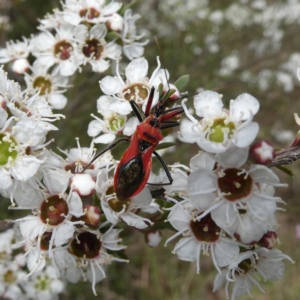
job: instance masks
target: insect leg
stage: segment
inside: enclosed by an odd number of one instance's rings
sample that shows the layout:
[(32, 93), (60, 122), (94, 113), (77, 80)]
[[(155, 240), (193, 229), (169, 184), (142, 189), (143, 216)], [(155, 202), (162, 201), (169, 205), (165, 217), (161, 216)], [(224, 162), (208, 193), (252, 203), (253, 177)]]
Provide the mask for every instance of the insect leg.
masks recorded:
[(166, 164), (160, 155), (155, 151), (153, 151), (153, 153), (157, 158), (160, 162), (164, 169), (169, 180), (169, 183), (157, 183), (159, 184), (152, 183), (148, 183), (146, 184), (158, 186), (167, 185), (171, 185), (173, 181), (173, 179), (168, 168)]
[(145, 116), (149, 116), (153, 100), (154, 96), (155, 89), (152, 85), (151, 89), (147, 102), (146, 108), (145, 111)]
[(113, 148), (120, 143), (127, 141), (127, 142), (131, 139), (127, 137), (123, 137), (125, 138), (121, 138), (110, 144), (102, 151), (95, 156), (90, 163), (88, 163), (87, 167), (86, 165), (82, 172), (84, 172), (95, 160), (106, 152)]
[(134, 113), (138, 119), (141, 123), (143, 122), (145, 118), (145, 114), (144, 113), (141, 109), (136, 103), (134, 100), (130, 100), (129, 102), (132, 108)]
[(160, 129), (162, 130), (165, 129), (178, 126), (179, 124), (179, 122), (173, 121), (166, 121), (162, 124), (164, 125), (161, 125)]
[(151, 87), (150, 93), (148, 98), (146, 107), (145, 112), (145, 114), (142, 110), (136, 103), (134, 100), (130, 100), (129, 102), (136, 116), (139, 120), (142, 123), (145, 118), (145, 117), (149, 116), (153, 100), (154, 96), (155, 88), (153, 87)]

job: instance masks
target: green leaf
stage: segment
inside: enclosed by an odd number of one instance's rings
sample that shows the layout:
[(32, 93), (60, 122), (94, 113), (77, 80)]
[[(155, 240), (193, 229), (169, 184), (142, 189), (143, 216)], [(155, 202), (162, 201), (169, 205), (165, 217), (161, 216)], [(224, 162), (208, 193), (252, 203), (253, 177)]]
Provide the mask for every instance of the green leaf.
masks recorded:
[(95, 193), (93, 196), (93, 205), (95, 206), (99, 206), (100, 208), (100, 200), (96, 195)]
[(129, 260), (128, 256), (126, 254), (124, 249), (118, 251), (114, 251), (107, 249), (107, 253), (115, 257), (118, 257), (122, 259)]
[(157, 146), (155, 150), (159, 150), (164, 149), (171, 147), (175, 145), (175, 143), (167, 142), (166, 143), (162, 143)]
[(285, 167), (281, 166), (275, 166), (275, 167), (283, 172), (288, 175), (292, 177), (295, 177), (295, 175), (292, 171)]
[(120, 39), (120, 35), (116, 32), (115, 31), (111, 31), (109, 32), (108, 32), (105, 38), (107, 41), (111, 41)]
[(136, 2), (138, 1), (134, 0), (132, 1), (128, 4), (127, 5), (123, 5), (119, 11), (119, 14), (123, 16), (126, 10), (131, 8), (132, 6), (136, 4)]
[(178, 92), (183, 92), (185, 89), (189, 81), (190, 77), (190, 75), (184, 75), (182, 76), (176, 80), (174, 84), (177, 88), (180, 91)]
[(163, 97), (164, 99), (168, 99), (177, 91), (174, 89), (170, 89), (167, 94), (164, 94)]
[(158, 86), (158, 90), (157, 88), (159, 95), (160, 98), (162, 93), (163, 88), (163, 84), (161, 82)]

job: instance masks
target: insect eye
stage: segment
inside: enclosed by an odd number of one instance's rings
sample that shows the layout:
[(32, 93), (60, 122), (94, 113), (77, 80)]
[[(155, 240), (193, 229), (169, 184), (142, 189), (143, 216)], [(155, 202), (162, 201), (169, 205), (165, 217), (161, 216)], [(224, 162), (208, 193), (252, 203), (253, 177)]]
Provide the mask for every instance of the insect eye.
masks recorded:
[(157, 119), (151, 119), (149, 122), (149, 124), (153, 127), (159, 127), (160, 123)]

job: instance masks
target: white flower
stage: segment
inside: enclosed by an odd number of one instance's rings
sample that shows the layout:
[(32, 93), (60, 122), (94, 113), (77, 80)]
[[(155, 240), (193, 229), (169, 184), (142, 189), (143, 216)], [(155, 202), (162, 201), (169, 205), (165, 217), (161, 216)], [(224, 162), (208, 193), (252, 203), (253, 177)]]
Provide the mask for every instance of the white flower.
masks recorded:
[(152, 222), (148, 219), (142, 217), (137, 214), (137, 210), (145, 208), (151, 208), (152, 196), (147, 186), (137, 195), (122, 201), (116, 198), (116, 195), (112, 188), (113, 182), (112, 178), (109, 178), (108, 174), (109, 170), (102, 169), (99, 173), (97, 180), (97, 184), (96, 191), (100, 194), (101, 204), (102, 209), (108, 221), (113, 224), (117, 224), (121, 220), (131, 226), (141, 229), (148, 227)]
[[(110, 143), (115, 140), (116, 135), (122, 132), (126, 135), (132, 135), (139, 121), (135, 118), (137, 121), (134, 125), (130, 120), (126, 123), (127, 117), (126, 115), (130, 113), (131, 108), (128, 102), (121, 102), (116, 100), (112, 97), (108, 96), (101, 96), (97, 101), (97, 108), (99, 113), (103, 115), (103, 119), (100, 118), (94, 115), (91, 115), (96, 119), (89, 123), (88, 131), (88, 135), (96, 138), (94, 139), (94, 143), (103, 143), (105, 144)], [(98, 136), (101, 132), (102, 134)]]
[[(13, 183), (12, 177), (17, 180), (25, 181), (34, 176), (38, 169), (42, 161), (36, 158), (35, 156), (26, 154), (28, 144), (22, 144), (22, 139), (18, 134), (17, 123), (15, 127), (16, 131), (15, 130), (16, 135), (15, 137), (14, 132), (9, 132), (8, 128), (10, 124), (14, 119), (14, 116), (7, 120), (7, 112), (0, 107), (0, 115), (5, 124), (0, 124), (0, 179), (0, 190), (4, 189), (8, 189)], [(26, 133), (30, 134), (30, 131)]]
[(177, 254), (178, 258), (185, 261), (197, 261), (197, 273), (200, 273), (200, 254), (202, 249), (204, 255), (211, 254), (214, 264), (219, 273), (221, 272), (220, 268), (228, 265), (237, 259), (239, 252), (239, 245), (233, 241), (226, 238), (220, 227), (218, 227), (209, 214), (207, 215), (199, 221), (196, 217), (201, 216), (202, 212), (187, 199), (181, 202), (178, 202), (168, 196), (167, 199), (176, 203), (172, 208), (168, 217), (168, 220), (171, 224), (178, 232), (168, 239), (165, 245), (170, 241), (182, 234), (183, 236), (176, 245), (173, 252)]
[[(32, 73), (30, 76), (27, 72), (25, 75), (25, 80), (28, 88), (39, 91), (39, 98), (43, 98), (49, 103), (52, 108), (56, 109), (60, 109), (64, 108), (67, 102), (67, 98), (62, 94), (68, 86), (68, 78), (59, 74), (53, 72), (49, 74), (46, 68), (37, 61), (36, 60), (31, 69)], [(42, 99), (38, 99), (35, 101), (43, 101)]]
[(78, 261), (77, 268), (68, 268), (66, 272), (66, 276), (68, 280), (74, 283), (78, 281), (83, 274), (81, 268), (87, 271), (86, 277), (92, 284), (92, 290), (96, 296), (95, 284), (107, 276), (104, 271), (105, 267), (113, 261), (128, 262), (128, 261), (109, 254), (108, 255), (107, 250), (114, 251), (118, 251), (123, 249), (126, 247), (118, 243), (122, 240), (119, 237), (120, 230), (109, 228), (103, 235), (98, 231), (93, 232), (91, 231), (80, 231), (69, 244), (69, 251)]
[(64, 21), (73, 25), (78, 25), (81, 23), (91, 23), (93, 24), (104, 23), (109, 20), (110, 16), (118, 11), (121, 7), (122, 3), (112, 1), (106, 6), (104, 0), (80, 0), (76, 1), (72, 0), (66, 0), (64, 4), (64, 11), (60, 13), (63, 17)]
[(159, 58), (157, 58), (158, 65), (150, 78), (147, 77), (148, 69), (148, 63), (146, 59), (142, 58), (136, 58), (125, 69), (126, 80), (124, 81), (121, 77), (117, 66), (117, 77), (107, 76), (100, 81), (100, 87), (105, 94), (113, 97), (124, 106), (123, 102), (126, 102), (133, 99), (138, 105), (142, 105), (144, 110), (148, 101), (151, 87), (156, 87), (152, 104), (153, 106), (157, 103), (159, 98), (158, 88), (161, 83), (164, 92), (168, 91), (169, 87), (175, 90), (175, 95), (179, 94), (176, 88), (172, 85), (168, 85), (169, 74), (167, 70), (161, 69)]
[(26, 275), (26, 273), (18, 266), (13, 261), (9, 260), (8, 260), (0, 264), (0, 291), (1, 297), (8, 299), (17, 300), (21, 298), (23, 294), (21, 287), (20, 289), (20, 284), (24, 279)]
[(135, 22), (141, 17), (138, 14), (132, 15), (132, 11), (133, 10), (129, 9), (125, 11), (124, 18), (124, 26), (123, 30), (121, 34), (123, 43), (124, 43), (123, 50), (125, 55), (131, 60), (142, 56), (144, 52), (144, 46), (148, 43), (148, 39), (144, 42), (137, 42), (137, 40), (139, 40), (144, 36), (142, 35), (137, 35), (137, 32)]
[(55, 28), (56, 32), (55, 36), (46, 30), (36, 36), (32, 38), (31, 42), (32, 48), (32, 54), (36, 57), (38, 62), (44, 66), (47, 69), (56, 64), (55, 72), (59, 72), (63, 76), (69, 76), (73, 75), (78, 68), (79, 64), (77, 57), (77, 45), (73, 41), (73, 35), (76, 28), (68, 24), (62, 24), (59, 28)]
[(12, 250), (11, 246), (14, 238), (14, 231), (13, 229), (9, 229), (1, 233), (0, 234), (0, 250), (1, 256), (0, 260), (4, 260), (10, 258), (11, 252), (12, 254)]
[(49, 300), (56, 299), (57, 295), (63, 292), (65, 287), (65, 282), (62, 281), (62, 279), (58, 278), (55, 268), (51, 266), (47, 266), (44, 270), (34, 273), (26, 283), (22, 284), (22, 287), (28, 299)]
[[(22, 202), (23, 206), (22, 208), (34, 208), (33, 215), (15, 220), (14, 222), (18, 223), (20, 232), (24, 239), (21, 243), (31, 242), (37, 240), (36, 248), (38, 249), (38, 257), (32, 260), (35, 262), (31, 268), (32, 272), (36, 270), (40, 264), (39, 259), (41, 254), (39, 250), (42, 242), (42, 238), (44, 234), (49, 234), (49, 254), (51, 258), (52, 245), (58, 247), (66, 243), (72, 238), (75, 231), (75, 225), (85, 223), (82, 221), (71, 221), (72, 217), (78, 218), (84, 215), (84, 213), (81, 200), (77, 193), (72, 191), (68, 194), (64, 193), (68, 186), (64, 184), (60, 185), (61, 189), (58, 193), (59, 188), (52, 183), (48, 184), (51, 178), (47, 180), (44, 180), (44, 188), (45, 189), (34, 195), (38, 198), (31, 204), (32, 200), (26, 198), (26, 193)], [(36, 184), (35, 189), (40, 187)]]
[[(191, 200), (205, 211), (198, 219), (200, 219), (209, 213), (218, 226), (224, 229), (233, 236), (239, 219), (246, 234), (253, 233), (257, 242), (254, 227), (250, 231), (245, 218), (245, 225), (244, 227), (240, 214), (247, 214), (264, 228), (260, 231), (261, 237), (267, 229), (273, 229), (276, 224), (273, 215), (277, 208), (277, 202), (283, 202), (280, 198), (274, 196), (274, 186), (285, 186), (279, 183), (279, 178), (271, 170), (264, 166), (258, 165), (243, 166), (247, 159), (248, 155), (248, 149), (238, 148), (232, 148), (231, 151), (223, 153), (217, 155), (215, 160), (206, 154), (198, 154), (198, 168), (192, 172), (188, 178), (188, 189)], [(216, 168), (215, 163), (219, 163)], [(256, 223), (251, 226), (257, 226)]]
[(115, 60), (120, 58), (121, 54), (121, 47), (113, 41), (106, 44), (105, 38), (107, 34), (107, 27), (103, 24), (98, 24), (89, 29), (84, 25), (78, 25), (75, 32), (75, 38), (77, 39), (81, 52), (77, 59), (80, 63), (84, 65), (87, 63), (91, 64), (93, 72), (103, 72), (108, 69), (109, 65), (109, 61), (106, 59), (111, 59)]
[(284, 265), (282, 261), (284, 259), (288, 259), (293, 262), (289, 257), (285, 255), (280, 251), (276, 249), (269, 250), (265, 248), (259, 248), (252, 251), (248, 251), (241, 253), (238, 259), (216, 276), (214, 284), (214, 291), (218, 290), (226, 281), (225, 292), (226, 290), (226, 298), (229, 298), (229, 294), (228, 287), (231, 282), (232, 284), (232, 289), (231, 300), (233, 300), (245, 294), (247, 294), (252, 297), (251, 292), (253, 285), (256, 285), (260, 291), (264, 292), (259, 283), (261, 276), (265, 282), (266, 280), (275, 281), (282, 279), (284, 272)]
[(53, 9), (53, 14), (49, 13), (46, 14), (44, 18), (39, 20), (40, 24), (37, 28), (41, 31), (52, 29), (59, 27), (64, 21), (63, 17), (61, 15), (61, 11), (60, 11), (56, 8)]
[(181, 124), (179, 139), (185, 142), (190, 143), (197, 142), (200, 148), (208, 152), (216, 153), (220, 153), (225, 151), (233, 145), (243, 148), (249, 146), (255, 138), (259, 129), (258, 123), (252, 122), (252, 117), (256, 114), (259, 108), (259, 102), (252, 96), (246, 93), (239, 96), (235, 100), (231, 100), (229, 111), (225, 110), (219, 94), (212, 91), (205, 91), (200, 93), (195, 97), (194, 102), (196, 113), (201, 119), (200, 121), (196, 120), (189, 112), (183, 100), (182, 105), (189, 120), (184, 120)]
[(6, 43), (6, 48), (4, 48), (0, 49), (0, 62), (1, 64), (6, 63), (10, 61), (22, 59), (26, 59), (28, 57), (31, 50), (31, 46), (30, 45), (29, 40), (23, 37), (23, 41), (15, 41), (17, 42), (11, 41)]
[[(92, 161), (95, 154), (94, 144), (92, 142), (89, 148), (80, 146), (78, 139), (77, 140), (78, 147), (70, 149), (69, 151), (65, 151), (59, 150), (67, 156), (65, 160), (61, 157), (49, 151), (42, 153), (45, 164), (40, 169), (41, 177), (50, 190), (54, 193), (60, 193), (68, 187), (74, 192), (75, 192), (80, 196), (91, 196), (95, 193), (95, 189), (97, 184), (97, 175), (102, 168), (106, 168), (113, 163), (110, 152), (105, 153), (91, 164), (89, 163)], [(87, 165), (88, 167), (82, 172)]]

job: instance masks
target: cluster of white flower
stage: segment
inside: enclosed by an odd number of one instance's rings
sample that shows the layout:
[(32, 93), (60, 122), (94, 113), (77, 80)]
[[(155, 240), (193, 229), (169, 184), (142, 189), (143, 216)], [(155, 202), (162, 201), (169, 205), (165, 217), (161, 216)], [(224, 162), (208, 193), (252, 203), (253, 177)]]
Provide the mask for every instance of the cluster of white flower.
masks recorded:
[[(182, 99), (184, 89), (189, 79), (187, 75), (181, 77), (173, 84), (169, 84), (169, 72), (161, 67), (159, 57), (153, 74), (148, 78), (148, 61), (141, 57), (144, 43), (137, 42), (141, 37), (136, 34), (135, 22), (138, 17), (127, 10), (121, 15), (121, 3), (113, 2), (107, 5), (101, 0), (65, 0), (62, 11), (56, 10), (40, 22), (40, 34), (22, 42), (10, 42), (0, 53), (0, 62), (14, 61), (14, 70), (26, 70), (29, 66), (26, 58), (31, 54), (36, 57), (29, 74), (25, 73), (26, 90), (22, 92), (19, 84), (8, 79), (4, 71), (0, 69), (0, 194), (11, 201), (11, 209), (32, 211), (30, 215), (11, 221), (15, 228), (0, 235), (0, 247), (6, 255), (5, 259), (0, 258), (0, 296), (9, 299), (31, 298), (53, 299), (63, 291), (66, 282), (77, 283), (80, 279), (89, 280), (96, 296), (96, 284), (106, 277), (108, 265), (112, 262), (127, 262), (120, 234), (123, 226), (131, 226), (144, 233), (148, 246), (155, 247), (160, 243), (162, 224), (166, 220), (179, 232), (167, 239), (166, 244), (182, 235), (173, 252), (184, 261), (196, 261), (198, 274), (200, 270), (200, 255), (210, 253), (218, 273), (213, 290), (219, 289), (226, 281), (226, 295), (232, 282), (231, 300), (245, 293), (250, 294), (254, 284), (263, 290), (258, 282), (260, 276), (265, 280), (278, 281), (283, 275), (283, 259), (291, 259), (274, 248), (278, 240), (275, 232), (278, 226), (275, 214), (283, 200), (275, 195), (275, 187), (283, 186), (275, 173), (265, 166), (274, 159), (275, 151), (267, 141), (253, 144), (260, 126), (252, 120), (259, 109), (259, 102), (250, 94), (243, 94), (231, 101), (229, 109), (224, 109), (220, 94), (205, 90), (194, 97), (194, 108), (199, 120), (193, 116), (183, 100), (181, 106), (175, 101)], [(106, 76), (99, 82), (103, 95), (97, 101), (98, 115), (89, 124), (88, 135), (92, 137), (91, 147), (81, 147), (78, 139), (76, 148), (55, 153), (48, 149), (47, 132), (59, 129), (51, 123), (65, 116), (51, 112), (53, 108), (60, 109), (66, 105), (66, 98), (61, 94), (68, 85), (68, 76), (73, 75), (83, 64), (90, 63), (94, 72), (102, 72), (109, 67), (109, 59), (116, 60), (121, 56), (121, 47), (116, 40), (121, 39), (125, 55), (133, 61), (125, 68), (125, 76), (121, 77), (117, 60), (116, 76)], [(189, 167), (178, 163), (173, 165), (171, 173), (155, 149), (158, 143), (171, 137), (170, 129), (180, 124), (179, 140), (186, 143), (197, 143), (203, 151), (191, 158)], [(120, 162), (115, 161), (109, 150), (122, 141), (131, 142)], [(157, 176), (151, 173), (153, 153), (165, 169)], [(96, 156), (94, 143), (110, 144)], [(12, 247), (20, 252), (12, 263)], [(156, 201), (155, 192), (161, 200), (163, 188), (165, 201)], [(184, 111), (188, 119), (179, 119)], [(109, 36), (110, 42), (104, 41)]]
[[(137, 34), (135, 23), (140, 15), (133, 15), (130, 9), (122, 11), (122, 3), (113, 1), (108, 4), (103, 0), (66, 0), (63, 4), (63, 10), (54, 9), (53, 14), (48, 14), (45, 18), (40, 20), (40, 33), (29, 38), (25, 38), (21, 41), (11, 41), (6, 43), (6, 48), (0, 49), (0, 63), (12, 62), (12, 70), (20, 75), (26, 73), (26, 84), (40, 92), (38, 96), (49, 102), (52, 108), (61, 109), (65, 107), (67, 100), (63, 93), (68, 86), (68, 78), (85, 65), (90, 64), (93, 72), (104, 72), (109, 68), (111, 60), (121, 59), (122, 51), (131, 60), (142, 55), (147, 41), (140, 41), (143, 36)], [(31, 66), (29, 60), (30, 56), (36, 57)]]
[(259, 125), (251, 121), (259, 108), (259, 102), (252, 96), (248, 94), (242, 94), (235, 100), (231, 100), (229, 110), (224, 109), (220, 94), (210, 91), (205, 91), (198, 94), (193, 101), (196, 113), (201, 119), (197, 120), (191, 115), (183, 102), (182, 104), (189, 119), (182, 119), (179, 139), (188, 143), (197, 143), (203, 151), (191, 158), (189, 167), (179, 164), (174, 164), (172, 173), (174, 180), (171, 187), (166, 188), (166, 198), (174, 204), (167, 219), (178, 232), (167, 240), (166, 243), (181, 235), (183, 236), (176, 245), (173, 251), (181, 260), (197, 262), (197, 273), (200, 273), (200, 255), (202, 249), (203, 255), (210, 255), (218, 272), (214, 285), (214, 290), (218, 290), (226, 282), (226, 296), (229, 297), (228, 285), (233, 284), (231, 299), (247, 294), (251, 295), (251, 291), (254, 284), (263, 292), (259, 282), (260, 278), (273, 281), (282, 279), (284, 268), (282, 259), (291, 259), (274, 248), (278, 240), (275, 232), (278, 226), (275, 214), (276, 210), (282, 210), (276, 205), (283, 202), (280, 198), (275, 196), (275, 187), (286, 186), (279, 182), (277, 175), (267, 167), (263, 165), (271, 162), (274, 157), (274, 150), (272, 146), (265, 142), (256, 143), (250, 150), (251, 158), (258, 164), (252, 164), (248, 161), (249, 147), (258, 133)]
[[(128, 262), (123, 258), (108, 253), (121, 251), (126, 246), (120, 245), (119, 230), (114, 228), (120, 221), (140, 229), (145, 229), (154, 222), (140, 215), (140, 212), (153, 213), (160, 210), (153, 201), (149, 188), (143, 186), (140, 193), (122, 201), (116, 198), (113, 181), (116, 164), (109, 152), (104, 153), (97, 160), (93, 160), (95, 155), (94, 142), (111, 143), (117, 134), (123, 133), (130, 137), (136, 129), (138, 118), (127, 119), (132, 110), (128, 100), (133, 100), (145, 110), (151, 87), (156, 88), (153, 98), (153, 107), (158, 103), (160, 95), (168, 93), (170, 100), (178, 98), (179, 92), (175, 85), (168, 84), (168, 71), (160, 68), (160, 61), (151, 78), (147, 78), (148, 62), (143, 58), (136, 58), (126, 67), (126, 78), (125, 82), (118, 73), (117, 77), (106, 76), (99, 84), (106, 94), (98, 99), (98, 112), (103, 115), (104, 121), (98, 118), (89, 125), (88, 133), (95, 137), (89, 148), (83, 148), (78, 144), (78, 148), (67, 151), (60, 150), (65, 158), (47, 149), (46, 135), (51, 130), (58, 130), (50, 123), (65, 116), (53, 113), (50, 104), (32, 89), (30, 77), (28, 75), (28, 89), (22, 93), (19, 84), (9, 80), (2, 68), (0, 73), (1, 115), (0, 173), (1, 171), (0, 194), (11, 199), (11, 209), (25, 210), (32, 209), (32, 215), (15, 220), (15, 233), (18, 237), (15, 247), (24, 247), (25, 251), (24, 259), (30, 275), (37, 274), (49, 266), (55, 270), (56, 277), (75, 283), (83, 277), (91, 281), (93, 290), (96, 295), (95, 284), (104, 278), (106, 266), (113, 261)], [(154, 233), (154, 243), (152, 238), (149, 244), (156, 245)], [(170, 92), (168, 86), (173, 87)]]
[(62, 293), (65, 287), (65, 282), (57, 278), (55, 268), (48, 266), (44, 270), (38, 271), (32, 276), (28, 278), (26, 270), (26, 262), (22, 254), (18, 254), (18, 250), (13, 250), (14, 246), (13, 242), (15, 237), (14, 230), (10, 229), (5, 232), (0, 234), (0, 248), (1, 252), (0, 263), (0, 293), (2, 298), (9, 299), (35, 299), (39, 300), (46, 299), (58, 299), (58, 294)]

